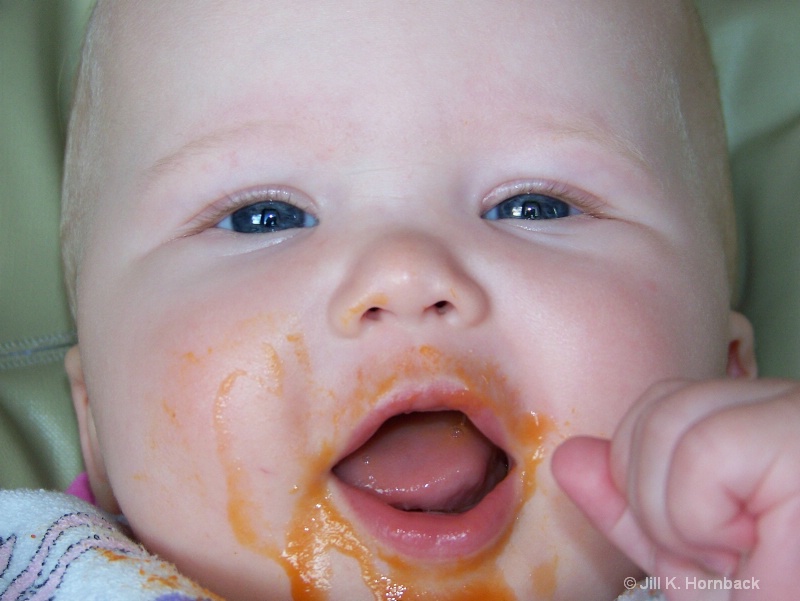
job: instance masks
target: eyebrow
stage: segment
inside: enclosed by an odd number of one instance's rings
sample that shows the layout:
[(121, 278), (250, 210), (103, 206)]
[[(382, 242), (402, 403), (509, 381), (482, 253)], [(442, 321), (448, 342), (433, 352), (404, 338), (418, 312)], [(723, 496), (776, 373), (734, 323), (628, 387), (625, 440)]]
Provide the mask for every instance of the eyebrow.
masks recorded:
[[(144, 170), (143, 173), (146, 183), (166, 173), (180, 169), (183, 164), (191, 158), (201, 156), (207, 152), (216, 150), (227, 145), (231, 141), (241, 138), (242, 135), (264, 126), (264, 121), (248, 121), (223, 130), (215, 131), (200, 136), (187, 142), (174, 151), (160, 158)], [(275, 128), (293, 129), (290, 125), (279, 123), (270, 123)]]
[(571, 138), (588, 141), (610, 150), (628, 162), (633, 164), (650, 176), (655, 172), (653, 166), (642, 151), (633, 141), (622, 135), (599, 126), (591, 120), (580, 120), (577, 124), (565, 123), (555, 123), (546, 128), (549, 132), (557, 137)]
[[(271, 131), (282, 130), (297, 135), (300, 129), (297, 125), (283, 122), (252, 120), (224, 129), (202, 135), (187, 142), (174, 151), (158, 159), (143, 172), (145, 186), (163, 175), (181, 169), (184, 164), (191, 159), (227, 146), (233, 141), (241, 139), (242, 135), (258, 131), (263, 131), (266, 125)], [(631, 140), (617, 133), (601, 127), (592, 120), (580, 119), (569, 122), (553, 120), (544, 124), (538, 123), (530, 128), (526, 127), (523, 131), (534, 131), (560, 138), (583, 140), (612, 151), (627, 162), (631, 163), (649, 175), (654, 173), (653, 167), (639, 147)]]

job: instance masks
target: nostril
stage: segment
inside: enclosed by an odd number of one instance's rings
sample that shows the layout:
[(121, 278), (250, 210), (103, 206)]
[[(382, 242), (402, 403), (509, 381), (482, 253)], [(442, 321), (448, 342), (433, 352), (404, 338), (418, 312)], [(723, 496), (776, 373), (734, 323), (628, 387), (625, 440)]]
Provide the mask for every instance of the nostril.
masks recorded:
[(443, 315), (447, 313), (452, 309), (453, 309), (453, 305), (448, 301), (439, 301), (432, 306), (439, 315)]
[[(454, 305), (448, 301), (442, 300), (429, 306), (428, 310), (438, 315), (443, 315), (448, 314), (451, 310), (455, 309)], [(362, 319), (373, 321), (380, 321), (383, 317), (385, 311), (382, 307), (374, 306), (365, 310), (362, 315)]]
[(364, 312), (363, 317), (365, 319), (372, 320), (376, 321), (380, 319), (381, 308), (377, 307), (371, 307)]

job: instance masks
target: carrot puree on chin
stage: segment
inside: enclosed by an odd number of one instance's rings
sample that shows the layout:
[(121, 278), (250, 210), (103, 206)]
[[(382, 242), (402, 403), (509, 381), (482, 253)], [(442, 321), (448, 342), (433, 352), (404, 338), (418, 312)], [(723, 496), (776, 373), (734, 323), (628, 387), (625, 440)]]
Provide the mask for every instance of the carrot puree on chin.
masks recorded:
[[(332, 466), (337, 459), (330, 444), (309, 463), (305, 481), (294, 488), (295, 510), (286, 530), (284, 548), (258, 535), (263, 518), (257, 509), (249, 477), (233, 453), (226, 416), (230, 393), (237, 379), (247, 374), (237, 371), (229, 375), (220, 385), (214, 405), (214, 421), (219, 457), (226, 474), (229, 524), (241, 545), (281, 565), (290, 581), (292, 598), (296, 601), (328, 601), (332, 578), (330, 556), (336, 553), (356, 560), (363, 582), (376, 601), (482, 601), (486, 599), (509, 601), (517, 599), (498, 565), (498, 560), (514, 528), (510, 526), (489, 546), (467, 557), (437, 562), (416, 562), (413, 557), (388, 552), (342, 514), (331, 492)], [(530, 412), (510, 411), (505, 399), (505, 381), (493, 364), (468, 358), (465, 363), (445, 356), (431, 347), (422, 347), (404, 359), (387, 376), (370, 378), (370, 383), (360, 382), (354, 402), (363, 416), (375, 406), (375, 391), (380, 395), (392, 389), (395, 381), (408, 379), (409, 373), (421, 380), (427, 374), (444, 373), (456, 377), (474, 396), (482, 399), (483, 407), (497, 415), (506, 431), (511, 448), (507, 449), (517, 460), (507, 477), (517, 479), (516, 486), (521, 492), (516, 513), (535, 492), (535, 472), (544, 455), (544, 441), (553, 430), (551, 419)], [(353, 422), (337, 415), (336, 423)], [(344, 403), (347, 412), (353, 412), (353, 404)]]

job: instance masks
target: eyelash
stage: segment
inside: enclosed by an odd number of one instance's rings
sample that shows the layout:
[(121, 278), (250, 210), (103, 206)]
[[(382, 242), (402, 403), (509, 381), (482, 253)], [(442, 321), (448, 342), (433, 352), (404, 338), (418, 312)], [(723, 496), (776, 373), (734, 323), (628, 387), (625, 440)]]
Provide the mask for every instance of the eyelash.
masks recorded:
[[(599, 199), (581, 190), (572, 188), (559, 183), (547, 182), (520, 182), (501, 187), (490, 194), (483, 204), (491, 207), (482, 212), (481, 217), (488, 220), (503, 219), (499, 215), (501, 205), (517, 198), (527, 196), (531, 197), (530, 201), (537, 204), (541, 201), (554, 201), (564, 203), (569, 207), (570, 213), (559, 217), (586, 215), (597, 218), (604, 217), (603, 205)], [(525, 220), (521, 215), (514, 215)], [(576, 209), (578, 213), (571, 212)]]
[[(305, 227), (316, 225), (318, 221), (310, 209), (309, 203), (305, 202), (290, 190), (272, 187), (255, 189), (229, 195), (199, 215), (194, 221), (198, 224), (197, 232), (207, 228), (209, 224), (214, 228), (226, 229), (220, 225), (232, 220), (235, 212), (262, 204), (262, 218), (264, 218), (264, 212), (272, 208), (281, 211), (285, 207), (291, 207), (302, 213), (305, 218)], [(285, 231), (280, 228), (272, 231)]]
[[(562, 184), (547, 182), (520, 182), (504, 186), (491, 193), (484, 202), (484, 206), (492, 202), (490, 207), (481, 213), (481, 218), (488, 220), (504, 219), (496, 215), (490, 216), (493, 212), (497, 212), (502, 204), (521, 196), (531, 196), (531, 202), (551, 199), (555, 201), (562, 202), (579, 212), (562, 216), (587, 215), (591, 217), (602, 218), (604, 214), (602, 203), (595, 197), (585, 192), (568, 187)], [(291, 205), (306, 215), (303, 227), (311, 227), (318, 224), (318, 220), (305, 202), (290, 190), (270, 187), (250, 190), (240, 193), (229, 195), (199, 215), (195, 221), (198, 225), (196, 232), (205, 229), (209, 223), (216, 229), (227, 220), (229, 221), (237, 211), (263, 203), (266, 209), (271, 202), (280, 205)], [(527, 220), (519, 215), (514, 215), (522, 220)]]
[(234, 211), (221, 220), (215, 227), (233, 231), (237, 233), (273, 233), (286, 230), (312, 227), (318, 224), (317, 219), (296, 206), (285, 202), (268, 200), (250, 204)]

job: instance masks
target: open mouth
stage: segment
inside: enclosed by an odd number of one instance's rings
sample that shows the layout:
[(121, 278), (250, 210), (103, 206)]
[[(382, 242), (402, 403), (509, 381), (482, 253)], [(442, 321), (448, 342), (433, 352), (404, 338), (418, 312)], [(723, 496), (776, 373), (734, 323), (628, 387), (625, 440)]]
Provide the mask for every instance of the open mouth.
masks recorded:
[(397, 415), (387, 419), (367, 442), (336, 465), (333, 472), (345, 484), (372, 495), (387, 505), (402, 511), (456, 514), (467, 512), (481, 502), (509, 473), (509, 461), (505, 452), (483, 435), (463, 412), (449, 410), (445, 411), (415, 412)]
[(448, 403), (434, 407), (397, 413), (387, 418), (372, 431), (364, 433), (361, 444), (334, 465), (332, 471), (337, 487), (361, 524), (383, 545), (404, 555), (418, 559), (451, 560), (466, 557), (493, 546), (508, 529), (519, 506), (519, 478), (508, 477), (514, 470), (514, 460), (492, 439), (497, 439), (498, 426), (488, 412), (476, 409), (472, 399), (464, 397), (459, 399), (471, 408), (465, 413)]

